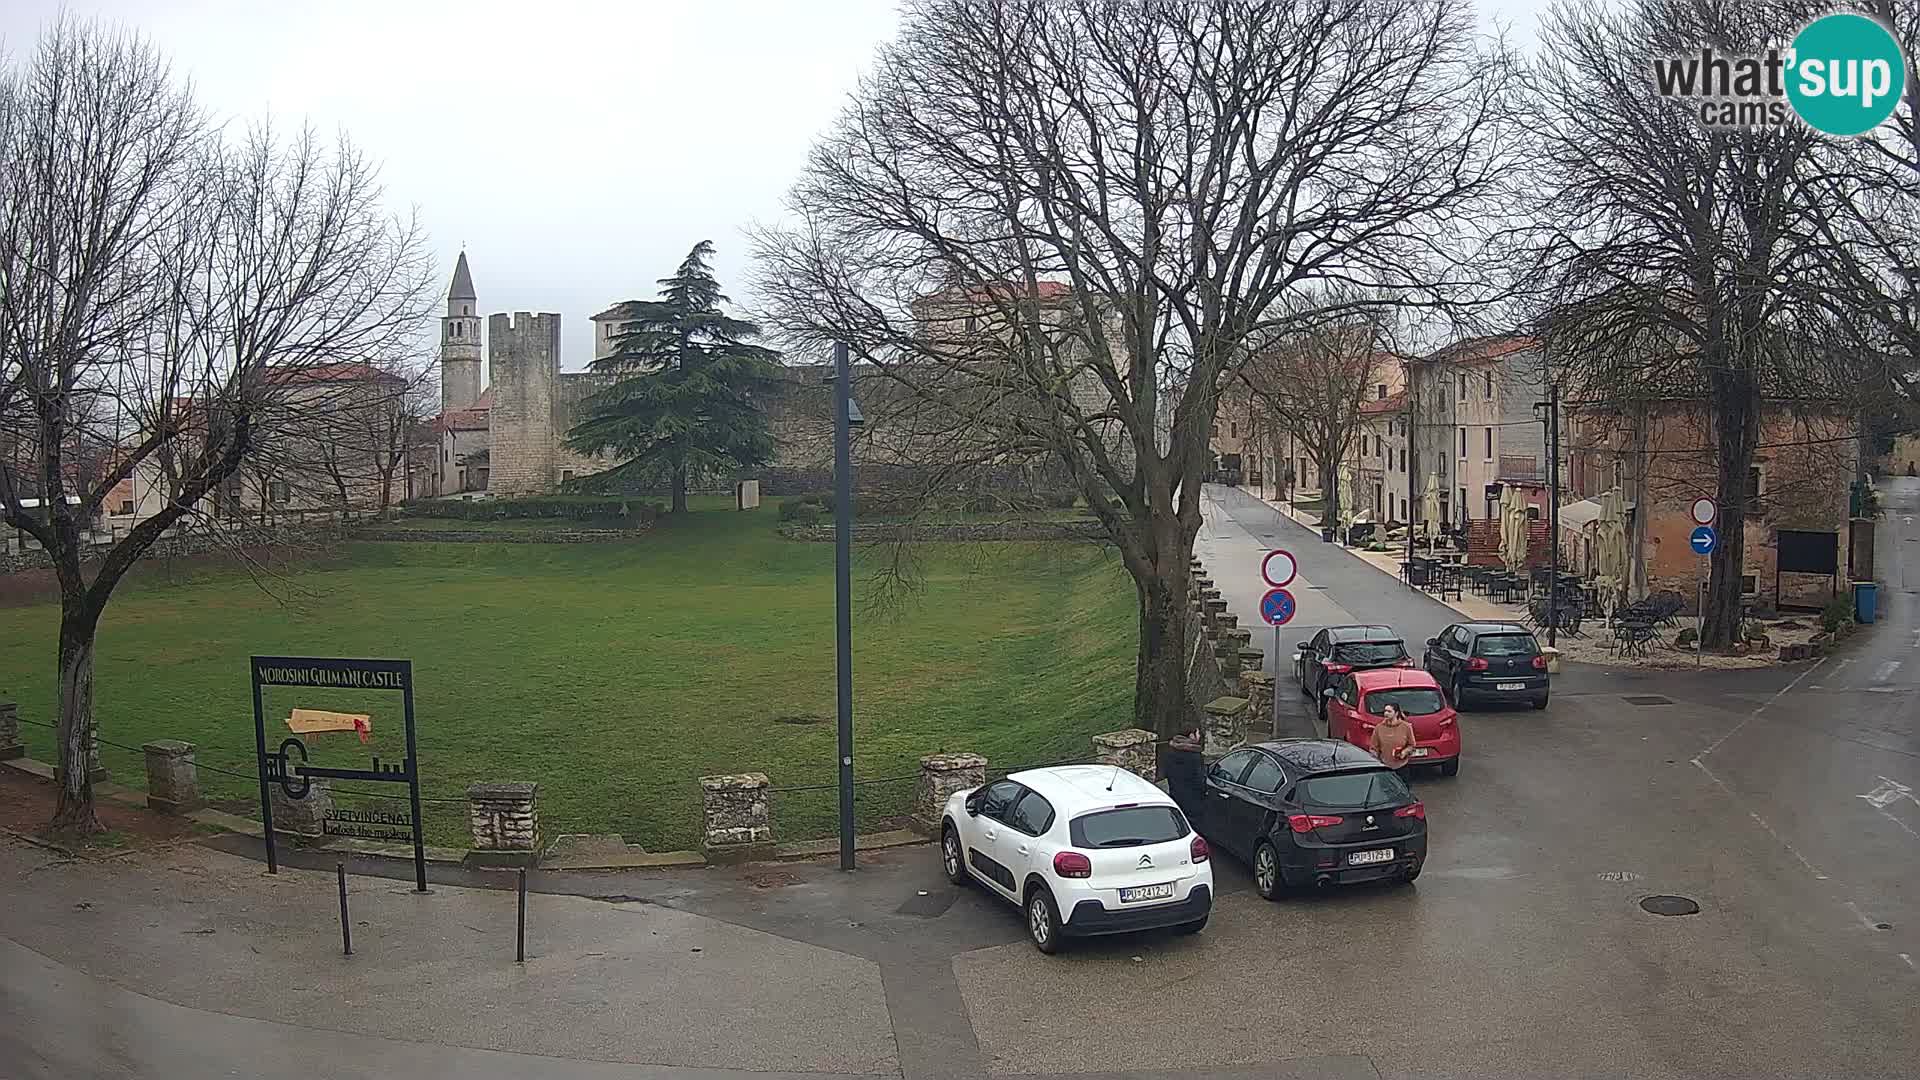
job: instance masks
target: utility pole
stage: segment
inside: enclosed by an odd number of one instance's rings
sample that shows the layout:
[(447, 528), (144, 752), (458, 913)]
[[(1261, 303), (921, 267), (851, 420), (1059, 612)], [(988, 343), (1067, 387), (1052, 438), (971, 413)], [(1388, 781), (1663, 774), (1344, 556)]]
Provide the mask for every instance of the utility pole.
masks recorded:
[(1406, 430), (1407, 446), (1405, 462), (1407, 470), (1408, 518), (1406, 529), (1406, 559), (1408, 568), (1407, 579), (1410, 586), (1412, 579), (1412, 564), (1414, 556), (1414, 507), (1418, 505), (1414, 479), (1417, 467), (1417, 453), (1414, 433), (1416, 414), (1418, 361), (1410, 357), (1408, 361)]
[(1548, 605), (1549, 616), (1548, 629), (1549, 647), (1557, 646), (1557, 625), (1560, 616), (1558, 592), (1559, 560), (1559, 389), (1557, 384), (1549, 383), (1549, 398), (1547, 411), (1548, 437), (1550, 579)]

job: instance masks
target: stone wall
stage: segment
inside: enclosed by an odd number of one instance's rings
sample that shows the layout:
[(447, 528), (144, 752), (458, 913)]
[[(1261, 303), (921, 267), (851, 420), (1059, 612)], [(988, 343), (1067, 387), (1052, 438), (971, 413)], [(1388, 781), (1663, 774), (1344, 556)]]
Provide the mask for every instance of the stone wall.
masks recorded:
[(700, 779), (703, 803), (703, 849), (710, 860), (753, 857), (771, 844), (772, 838), (769, 778), (763, 773), (712, 775)]
[[(185, 558), (243, 547), (314, 546), (336, 542), (344, 536), (344, 529), (336, 524), (335, 525), (237, 526), (228, 532), (217, 534), (201, 528), (161, 537), (141, 556), (142, 560)], [(0, 544), (0, 574), (51, 569), (52, 561), (45, 549), (28, 549), (21, 539), (14, 537)], [(109, 545), (95, 549), (102, 556), (110, 549)]]
[(582, 544), (632, 542), (645, 539), (648, 528), (618, 529), (584, 529), (466, 530), (462, 529), (424, 530), (371, 527), (356, 530), (349, 535), (356, 540), (387, 542), (452, 543)]
[(1095, 764), (1122, 768), (1152, 782), (1158, 780), (1157, 741), (1155, 733), (1136, 728), (1091, 736), (1092, 751)]
[[(931, 524), (854, 523), (852, 540), (857, 543), (887, 542), (905, 540), (940, 542), (1048, 541), (1105, 542), (1107, 534), (1099, 522), (1087, 518), (1057, 521), (1010, 521)], [(832, 542), (835, 538), (834, 525), (783, 525), (779, 531), (787, 539), (809, 542)]]
[(962, 752), (927, 755), (921, 758), (920, 771), (915, 794), (914, 823), (927, 836), (937, 835), (946, 801), (958, 792), (980, 786), (986, 782), (987, 758), (977, 754)]

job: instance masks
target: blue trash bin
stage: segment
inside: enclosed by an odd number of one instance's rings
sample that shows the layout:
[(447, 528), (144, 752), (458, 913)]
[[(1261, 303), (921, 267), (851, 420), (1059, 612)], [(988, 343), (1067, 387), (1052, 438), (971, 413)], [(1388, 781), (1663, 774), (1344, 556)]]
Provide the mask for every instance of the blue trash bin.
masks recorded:
[(1856, 621), (1861, 624), (1871, 624), (1875, 622), (1877, 614), (1877, 583), (1870, 581), (1857, 581), (1852, 583), (1854, 594), (1854, 604)]

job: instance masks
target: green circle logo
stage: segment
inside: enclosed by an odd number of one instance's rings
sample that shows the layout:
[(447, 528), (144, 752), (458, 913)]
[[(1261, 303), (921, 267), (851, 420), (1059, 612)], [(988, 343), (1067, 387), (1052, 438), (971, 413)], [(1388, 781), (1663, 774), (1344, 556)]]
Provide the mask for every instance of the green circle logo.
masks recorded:
[(1804, 27), (1793, 40), (1794, 60), (1786, 91), (1793, 107), (1802, 120), (1820, 132), (1840, 136), (1856, 136), (1869, 131), (1890, 117), (1904, 96), (1906, 65), (1897, 41), (1880, 22), (1858, 14), (1840, 13), (1822, 17)]

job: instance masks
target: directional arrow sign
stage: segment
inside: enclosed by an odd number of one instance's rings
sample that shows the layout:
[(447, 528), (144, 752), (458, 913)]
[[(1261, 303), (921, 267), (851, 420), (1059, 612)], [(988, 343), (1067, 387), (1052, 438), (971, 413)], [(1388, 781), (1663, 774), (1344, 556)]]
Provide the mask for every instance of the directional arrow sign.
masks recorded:
[(1690, 535), (1689, 543), (1695, 553), (1703, 556), (1711, 554), (1717, 545), (1717, 533), (1712, 526), (1703, 524), (1696, 527)]
[(1286, 588), (1274, 588), (1265, 594), (1260, 604), (1261, 617), (1269, 624), (1278, 627), (1291, 621), (1296, 613), (1296, 600)]
[(1284, 588), (1292, 583), (1297, 573), (1297, 563), (1292, 554), (1284, 549), (1275, 549), (1266, 553), (1262, 562), (1262, 574), (1267, 583), (1274, 588)]

